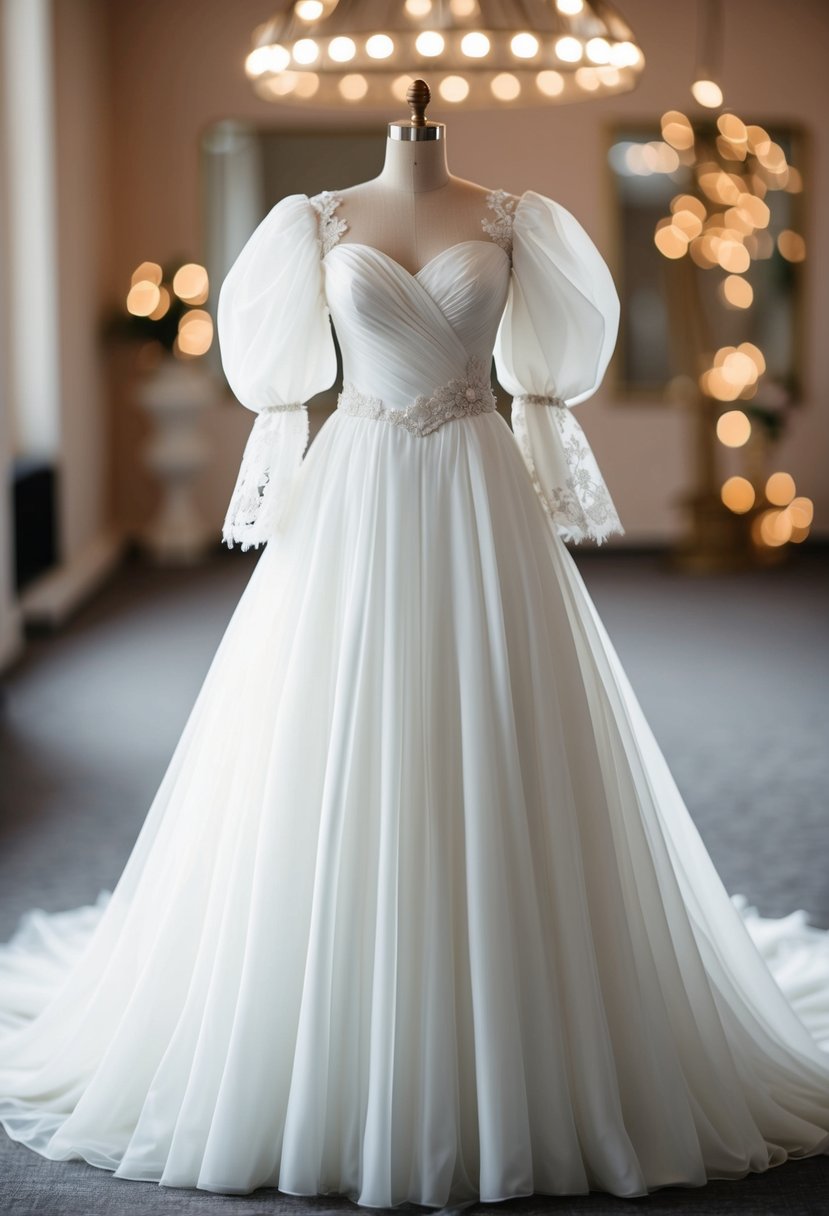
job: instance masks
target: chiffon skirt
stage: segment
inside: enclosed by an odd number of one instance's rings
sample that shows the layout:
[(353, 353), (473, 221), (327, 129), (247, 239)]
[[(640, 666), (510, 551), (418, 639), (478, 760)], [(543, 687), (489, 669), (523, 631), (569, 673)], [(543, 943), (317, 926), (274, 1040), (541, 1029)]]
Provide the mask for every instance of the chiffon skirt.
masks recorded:
[(124, 873), (94, 906), (57, 915), (31, 912), (0, 956), (0, 1119), (11, 1136), (50, 1159), (80, 1158), (127, 1178), (239, 1194), (266, 1184), (294, 1194), (339, 1192), (368, 1207), (597, 1190), (633, 1197), (668, 1184), (699, 1185), (829, 1150), (829, 939), (796, 915), (767, 921), (728, 896), (703, 846), (567, 549), (549, 527), (506, 422), (496, 413), (464, 419), (421, 438), (390, 424), (337, 413), (325, 423), (297, 475), (287, 526), (264, 550), (221, 642)]

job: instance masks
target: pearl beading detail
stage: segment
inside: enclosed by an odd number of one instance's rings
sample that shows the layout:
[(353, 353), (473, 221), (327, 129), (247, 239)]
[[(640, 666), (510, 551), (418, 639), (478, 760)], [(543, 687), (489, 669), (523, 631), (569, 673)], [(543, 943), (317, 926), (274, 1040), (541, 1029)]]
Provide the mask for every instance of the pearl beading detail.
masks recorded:
[(481, 358), (473, 355), (467, 362), (465, 374), (452, 379), (429, 394), (422, 394), (404, 408), (388, 407), (381, 398), (364, 393), (350, 382), (345, 382), (337, 402), (338, 408), (347, 414), (358, 417), (384, 421), (401, 427), (419, 437), (426, 436), (451, 421), (494, 411), (498, 407), (491, 385), (490, 374)]

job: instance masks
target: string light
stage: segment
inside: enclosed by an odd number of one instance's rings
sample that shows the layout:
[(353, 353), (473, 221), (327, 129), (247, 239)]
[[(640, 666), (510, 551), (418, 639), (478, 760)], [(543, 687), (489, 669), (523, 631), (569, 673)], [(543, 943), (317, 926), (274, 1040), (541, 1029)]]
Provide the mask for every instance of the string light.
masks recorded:
[(782, 507), (788, 506), (794, 498), (796, 493), (796, 487), (795, 482), (791, 475), (785, 472), (776, 472), (769, 477), (766, 483), (765, 492), (767, 500), (774, 505)]
[(706, 79), (697, 79), (690, 88), (694, 99), (701, 105), (708, 108), (717, 109), (723, 104), (724, 97), (720, 87), (716, 82)]
[(721, 415), (717, 422), (716, 429), (717, 437), (723, 445), (733, 448), (741, 447), (747, 443), (751, 434), (751, 424), (749, 419), (743, 411), (737, 410), (731, 410)]
[(131, 284), (126, 299), (126, 311), (141, 322), (163, 323), (155, 333), (172, 345), (172, 352), (176, 357), (191, 358), (202, 356), (210, 349), (214, 336), (214, 326), (210, 313), (200, 306), (207, 302), (209, 291), (209, 280), (206, 268), (198, 263), (186, 263), (177, 268), (166, 283), (162, 267), (156, 262), (144, 261), (136, 267), (131, 276)]
[[(626, 172), (644, 174), (661, 171), (655, 149), (669, 147), (691, 174), (696, 192), (677, 192), (670, 200), (668, 214), (658, 219), (653, 232), (654, 247), (670, 262), (688, 257), (702, 270), (723, 274), (717, 289), (721, 303), (731, 310), (748, 310), (754, 302), (754, 290), (748, 278), (754, 261), (777, 254), (794, 264), (806, 258), (806, 245), (802, 235), (791, 228), (772, 234), (772, 212), (768, 192), (794, 183), (793, 189), (802, 189), (802, 178), (787, 162), (784, 150), (761, 125), (747, 123), (731, 111), (721, 113), (713, 124), (696, 131), (689, 117), (677, 109), (664, 112), (660, 124), (662, 141), (619, 146), (615, 163)], [(758, 549), (772, 549), (804, 541), (811, 527), (813, 506), (808, 498), (797, 496), (793, 477), (779, 470), (758, 485), (740, 474), (726, 479), (719, 490), (723, 505), (735, 515), (752, 514), (751, 536)], [(742, 449), (751, 442), (755, 427), (749, 414), (736, 403), (753, 398), (767, 369), (763, 352), (755, 343), (743, 342), (736, 346), (723, 346), (711, 354), (697, 381), (703, 396), (734, 408), (724, 408), (716, 420), (716, 438), (725, 448)]]
[(134, 316), (147, 317), (157, 308), (160, 300), (160, 293), (158, 285), (146, 280), (141, 280), (133, 284), (127, 296), (126, 305), (128, 311)]
[(754, 489), (750, 481), (743, 476), (732, 476), (726, 480), (721, 489), (721, 499), (725, 506), (731, 511), (737, 514), (743, 514), (751, 510), (755, 503), (756, 497)]

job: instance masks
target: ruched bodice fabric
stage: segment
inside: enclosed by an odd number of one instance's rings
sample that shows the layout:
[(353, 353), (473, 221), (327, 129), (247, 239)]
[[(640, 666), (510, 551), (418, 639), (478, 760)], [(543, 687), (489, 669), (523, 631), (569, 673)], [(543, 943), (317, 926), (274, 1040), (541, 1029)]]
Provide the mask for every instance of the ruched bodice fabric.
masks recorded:
[(342, 355), (344, 379), (364, 392), (381, 397), (390, 408), (403, 408), (418, 396), (462, 375), (471, 356), (491, 364), (495, 339), (509, 290), (510, 258), (504, 249), (490, 240), (473, 240), (448, 248), (413, 275), (383, 252), (362, 244), (339, 242), (324, 257), (325, 293)]

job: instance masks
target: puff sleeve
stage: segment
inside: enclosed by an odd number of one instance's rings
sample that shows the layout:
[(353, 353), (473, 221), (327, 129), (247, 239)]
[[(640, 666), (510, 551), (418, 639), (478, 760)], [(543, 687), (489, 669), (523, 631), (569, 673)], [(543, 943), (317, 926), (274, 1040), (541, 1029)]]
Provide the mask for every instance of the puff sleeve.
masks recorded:
[(217, 329), (222, 365), (230, 387), (240, 402), (257, 415), (246, 445), (239, 473), (223, 526), (223, 538), (230, 547), (238, 541), (244, 549), (267, 542), (280, 525), (308, 439), (307, 399), (333, 384), (337, 371), (336, 352), (325, 297), (317, 214), (306, 194), (291, 194), (279, 201), (255, 229), (223, 280), (217, 303)]
[(512, 427), (534, 486), (549, 518), (563, 538), (578, 541), (589, 537), (600, 543), (613, 533), (624, 532), (588, 441), (570, 409), (593, 394), (601, 382), (618, 338), (619, 300), (610, 271), (586, 231), (564, 206), (530, 190), (522, 195), (514, 212), (512, 235), (512, 273), (506, 307), (497, 333), (494, 352), (498, 381), (513, 396)]

